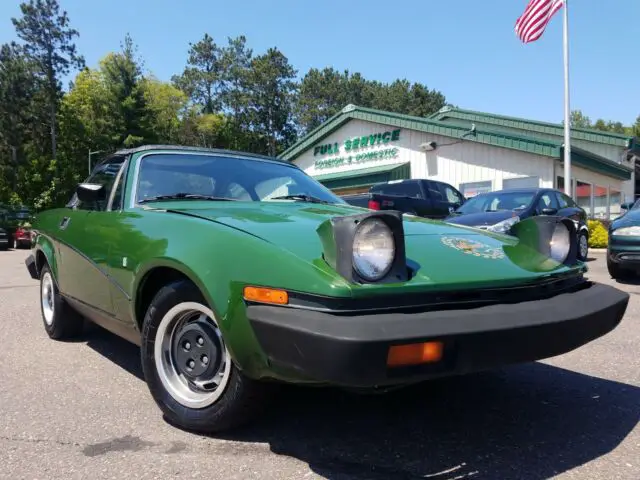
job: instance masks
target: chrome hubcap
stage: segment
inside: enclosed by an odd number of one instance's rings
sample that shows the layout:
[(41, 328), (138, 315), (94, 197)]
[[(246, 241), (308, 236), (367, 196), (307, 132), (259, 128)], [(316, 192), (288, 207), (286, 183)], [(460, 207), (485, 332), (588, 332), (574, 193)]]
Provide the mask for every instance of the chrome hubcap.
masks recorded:
[(164, 387), (177, 402), (188, 408), (204, 408), (216, 402), (222, 394), (227, 386), (231, 370), (231, 359), (212, 311), (199, 303), (191, 302), (184, 302), (173, 307), (162, 319), (155, 336), (154, 355), (157, 372)]
[(52, 278), (50, 273), (46, 272), (42, 278), (41, 291), (41, 300), (42, 308), (44, 319), (47, 325), (51, 325), (53, 321), (54, 315), (54, 287)]

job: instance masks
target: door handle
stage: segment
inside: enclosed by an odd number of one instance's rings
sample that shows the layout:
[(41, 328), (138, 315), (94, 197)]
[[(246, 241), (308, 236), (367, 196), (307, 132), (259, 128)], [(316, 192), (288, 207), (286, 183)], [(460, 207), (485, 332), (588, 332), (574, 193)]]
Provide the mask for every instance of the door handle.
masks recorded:
[(59, 225), (59, 228), (63, 230), (66, 229), (66, 228), (70, 222), (70, 218), (65, 216), (66, 217), (63, 217)]

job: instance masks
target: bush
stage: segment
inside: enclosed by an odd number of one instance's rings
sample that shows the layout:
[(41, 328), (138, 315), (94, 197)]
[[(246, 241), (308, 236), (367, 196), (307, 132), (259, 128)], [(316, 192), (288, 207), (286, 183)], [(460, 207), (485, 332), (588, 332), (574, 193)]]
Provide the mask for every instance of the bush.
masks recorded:
[(589, 248), (606, 248), (608, 243), (608, 232), (601, 221), (597, 220), (588, 220), (589, 240)]

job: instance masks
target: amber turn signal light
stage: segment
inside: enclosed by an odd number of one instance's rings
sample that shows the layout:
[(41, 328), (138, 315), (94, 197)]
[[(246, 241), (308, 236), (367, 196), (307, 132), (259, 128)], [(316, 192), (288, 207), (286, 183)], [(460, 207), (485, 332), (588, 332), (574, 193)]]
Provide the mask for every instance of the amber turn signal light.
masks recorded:
[(283, 305), (288, 304), (288, 293), (283, 290), (248, 286), (244, 288), (243, 296), (245, 300), (249, 301), (272, 304)]
[(388, 353), (387, 364), (390, 367), (394, 367), (416, 365), (427, 363), (432, 363), (440, 361), (443, 355), (443, 342), (426, 342), (420, 343), (403, 345), (391, 346)]

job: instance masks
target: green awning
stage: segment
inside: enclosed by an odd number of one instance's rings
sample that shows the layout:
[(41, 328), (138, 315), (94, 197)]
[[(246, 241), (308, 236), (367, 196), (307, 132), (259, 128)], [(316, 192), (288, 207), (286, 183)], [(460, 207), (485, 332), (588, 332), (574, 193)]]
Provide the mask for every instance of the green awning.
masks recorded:
[(363, 187), (392, 180), (408, 179), (411, 178), (411, 173), (410, 162), (399, 164), (395, 164), (371, 167), (354, 170), (315, 176), (313, 178), (325, 186), (330, 189)]

